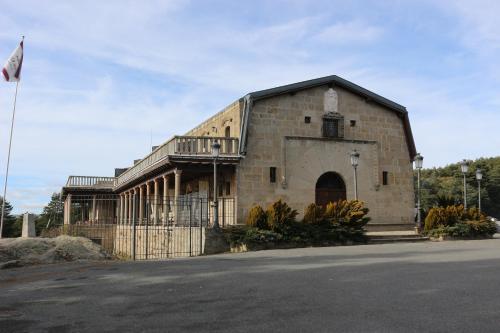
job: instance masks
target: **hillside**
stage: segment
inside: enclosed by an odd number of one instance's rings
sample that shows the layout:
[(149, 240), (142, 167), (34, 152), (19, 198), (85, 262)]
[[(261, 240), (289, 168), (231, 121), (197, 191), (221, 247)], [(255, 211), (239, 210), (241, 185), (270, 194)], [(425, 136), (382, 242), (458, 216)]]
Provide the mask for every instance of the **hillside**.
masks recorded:
[[(431, 207), (449, 202), (463, 203), (463, 176), (458, 162), (444, 167), (428, 169), (423, 169), (421, 174), (422, 196), (422, 207), (425, 212)], [(467, 200), (469, 208), (473, 206), (477, 207), (478, 201), (478, 184), (475, 175), (477, 167), (481, 169), (483, 174), (483, 179), (481, 182), (481, 192), (482, 210), (487, 214), (496, 217), (500, 217), (500, 157), (494, 157), (490, 158), (481, 158), (476, 160), (471, 163), (466, 177), (467, 185)], [(416, 183), (416, 171), (415, 173), (415, 185)]]

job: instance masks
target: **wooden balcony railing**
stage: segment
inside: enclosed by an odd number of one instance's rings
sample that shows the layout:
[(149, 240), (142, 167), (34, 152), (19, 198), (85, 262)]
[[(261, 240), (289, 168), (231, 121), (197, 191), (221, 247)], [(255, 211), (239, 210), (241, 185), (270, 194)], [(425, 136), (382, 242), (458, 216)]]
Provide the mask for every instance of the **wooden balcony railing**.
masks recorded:
[(68, 180), (65, 187), (106, 187), (112, 188), (114, 186), (116, 178), (114, 177), (107, 177), (85, 176), (69, 176)]
[(220, 157), (229, 156), (238, 156), (238, 138), (214, 137), (180, 136), (176, 136), (171, 139), (160, 146), (140, 161), (116, 178), (116, 186), (123, 184), (134, 178), (139, 174), (150, 167), (170, 156), (197, 158), (209, 157), (212, 153), (212, 143), (217, 142), (221, 145), (220, 152)]

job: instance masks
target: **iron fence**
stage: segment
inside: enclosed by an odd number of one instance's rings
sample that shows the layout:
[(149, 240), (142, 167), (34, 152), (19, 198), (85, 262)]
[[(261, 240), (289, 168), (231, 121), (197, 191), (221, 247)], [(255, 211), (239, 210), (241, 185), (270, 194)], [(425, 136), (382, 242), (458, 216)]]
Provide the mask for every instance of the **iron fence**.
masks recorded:
[[(63, 234), (86, 237), (97, 243), (110, 253), (122, 258), (129, 258), (134, 260), (151, 259), (158, 259), (200, 255), (204, 253), (206, 229), (214, 226), (214, 203), (207, 198), (187, 195), (177, 198), (133, 195), (124, 198), (116, 195), (84, 196), (77, 196), (73, 195), (69, 213), (69, 223), (60, 228)], [(236, 208), (234, 198), (219, 198), (217, 202), (218, 206), (218, 220), (221, 227), (236, 224), (235, 213)]]

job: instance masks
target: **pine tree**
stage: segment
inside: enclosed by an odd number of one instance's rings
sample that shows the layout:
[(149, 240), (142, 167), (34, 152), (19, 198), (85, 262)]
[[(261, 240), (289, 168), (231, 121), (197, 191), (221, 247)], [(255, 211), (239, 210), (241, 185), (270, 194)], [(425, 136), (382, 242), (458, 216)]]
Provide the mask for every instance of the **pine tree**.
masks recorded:
[(53, 193), (50, 201), (44, 208), (42, 212), (39, 216), (36, 221), (36, 231), (38, 236), (43, 229), (48, 229), (59, 226), (63, 224), (63, 205), (61, 201), (59, 193)]
[[(21, 230), (22, 226), (23, 225), (16, 222), (16, 217), (12, 215), (12, 212), (13, 208), (11, 204), (7, 201), (6, 200), (5, 204), (4, 223), (2, 233), (2, 237), (19, 237), (21, 234)], [(1, 212), (1, 208), (3, 203), (3, 199), (4, 198), (0, 197), (0, 214)]]

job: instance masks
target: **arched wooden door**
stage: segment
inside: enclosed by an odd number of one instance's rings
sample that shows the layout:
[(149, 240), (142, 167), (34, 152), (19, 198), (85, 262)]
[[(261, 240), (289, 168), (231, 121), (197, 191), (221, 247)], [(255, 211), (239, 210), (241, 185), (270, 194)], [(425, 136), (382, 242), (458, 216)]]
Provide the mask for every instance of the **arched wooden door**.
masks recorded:
[(340, 175), (334, 172), (326, 172), (318, 178), (316, 185), (315, 194), (315, 202), (317, 205), (326, 206), (329, 202), (333, 202), (346, 199), (346, 187), (344, 182)]

